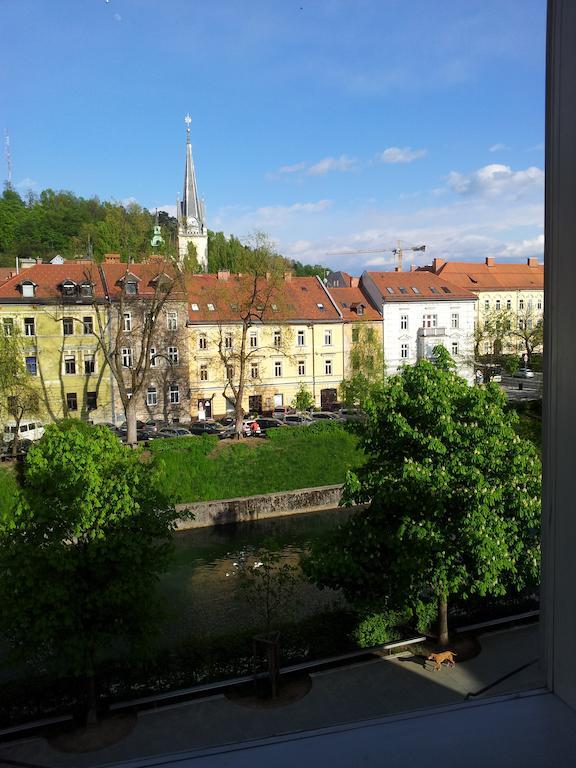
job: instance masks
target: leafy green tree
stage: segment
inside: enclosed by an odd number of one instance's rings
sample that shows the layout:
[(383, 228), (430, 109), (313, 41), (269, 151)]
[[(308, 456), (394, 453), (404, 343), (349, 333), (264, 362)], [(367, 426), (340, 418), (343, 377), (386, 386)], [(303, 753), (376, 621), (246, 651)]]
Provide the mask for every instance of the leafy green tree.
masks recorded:
[(308, 411), (315, 407), (315, 401), (313, 396), (309, 389), (302, 383), (299, 387), (297, 392), (291, 403), (291, 406), (298, 411)]
[(41, 408), (41, 399), (33, 377), (26, 369), (24, 361), (24, 348), (22, 342), (22, 338), (13, 324), (6, 321), (0, 330), (0, 415), (7, 417), (13, 421), (14, 431), (11, 450), (13, 456), (17, 455), (20, 432), (20, 423), (25, 416), (34, 416), (39, 415)]
[(330, 269), (325, 266), (316, 264), (314, 265), (305, 264), (299, 261), (292, 260), (291, 263), (292, 270), (295, 276), (300, 277), (319, 276), (323, 281)]
[(348, 368), (349, 374), (341, 383), (340, 388), (341, 398), (346, 405), (363, 407), (373, 388), (383, 381), (385, 369), (381, 340), (377, 331), (374, 326), (361, 323), (357, 323), (352, 328), (352, 344), (349, 355)]
[(0, 512), (0, 625), (14, 652), (25, 660), (45, 658), (62, 673), (79, 675), (86, 682), (85, 698), (89, 720), (96, 718), (96, 677), (99, 659), (120, 639), (132, 645), (152, 631), (155, 619), (154, 588), (170, 557), (176, 510), (160, 490), (158, 467), (122, 445), (109, 430), (72, 420), (49, 426), (42, 440), (30, 450), (26, 460), (24, 485), (17, 508)]
[(14, 248), (16, 233), (19, 224), (26, 214), (26, 207), (24, 202), (18, 193), (10, 187), (6, 186), (0, 199), (0, 253), (12, 253)]
[(506, 410), (506, 398), (496, 384), (473, 388), (454, 373), (454, 363), (442, 345), (434, 350), (436, 363), (422, 360), (386, 381), (367, 402), (368, 420), (360, 427), (360, 444), (368, 460), (361, 468), (348, 476), (345, 487), (345, 502), (369, 502), (369, 508), (358, 512), (329, 539), (316, 545), (304, 569), (319, 585), (343, 589), (348, 598), (373, 610), (402, 608), (408, 603), (416, 615), (425, 603), (436, 601), (440, 644), (448, 643), (448, 604), (455, 598), (465, 599), (473, 595), (501, 595), (537, 581), (539, 569), (539, 543), (541, 466), (535, 446), (517, 436), (514, 426), (518, 416)]
[(526, 363), (529, 368), (532, 356), (538, 349), (542, 347), (544, 330), (543, 319), (540, 313), (536, 313), (532, 308), (528, 307), (523, 310), (519, 310), (512, 318), (511, 331), (511, 335), (521, 344), (526, 355)]

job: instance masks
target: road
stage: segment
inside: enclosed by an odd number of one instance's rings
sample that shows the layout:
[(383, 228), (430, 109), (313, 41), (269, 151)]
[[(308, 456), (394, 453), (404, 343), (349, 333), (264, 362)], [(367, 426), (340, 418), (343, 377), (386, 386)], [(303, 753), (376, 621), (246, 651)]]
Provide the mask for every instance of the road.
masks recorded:
[(522, 379), (513, 377), (506, 374), (502, 374), (502, 381), (501, 385), (507, 394), (510, 400), (514, 401), (539, 399), (542, 395), (542, 388), (543, 374), (535, 371), (534, 378), (530, 379)]

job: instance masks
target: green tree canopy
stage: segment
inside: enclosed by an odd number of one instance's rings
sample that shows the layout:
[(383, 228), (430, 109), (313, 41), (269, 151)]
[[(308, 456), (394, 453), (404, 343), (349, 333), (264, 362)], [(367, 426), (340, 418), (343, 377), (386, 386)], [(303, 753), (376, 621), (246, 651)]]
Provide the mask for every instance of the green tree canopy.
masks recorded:
[(395, 608), (408, 604), (417, 613), (422, 604), (434, 600), (438, 607), (440, 641), (447, 642), (447, 607), (450, 599), (503, 594), (537, 582), (539, 570), (539, 545), (541, 466), (535, 446), (517, 436), (513, 426), (518, 416), (506, 410), (506, 397), (495, 384), (473, 388), (454, 373), (452, 360), (443, 346), (436, 348), (436, 364), (423, 360), (387, 380), (367, 402), (368, 419), (360, 428), (360, 443), (367, 457), (365, 465), (348, 476), (345, 488), (345, 502), (369, 502), (369, 508), (359, 511), (328, 540), (316, 544), (306, 565), (307, 572), (319, 585), (343, 589), (349, 599), (372, 609)]
[[(48, 427), (42, 440), (27, 453), (24, 488), (15, 510), (3, 510), (0, 515), (0, 627), (14, 650), (26, 659), (43, 657), (52, 661), (60, 671), (82, 675), (92, 682), (99, 656), (117, 638), (133, 641), (144, 636), (154, 624), (153, 587), (168, 561), (176, 511), (159, 489), (158, 468), (142, 459), (141, 454), (124, 447), (109, 430), (72, 420)], [(93, 685), (89, 685), (90, 708), (95, 705)]]

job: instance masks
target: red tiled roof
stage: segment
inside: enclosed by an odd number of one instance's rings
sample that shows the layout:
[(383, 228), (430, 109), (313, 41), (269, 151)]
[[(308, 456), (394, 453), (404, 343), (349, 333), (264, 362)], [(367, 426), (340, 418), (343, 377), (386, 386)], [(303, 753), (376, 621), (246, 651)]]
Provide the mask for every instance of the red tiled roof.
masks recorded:
[[(345, 321), (350, 322), (373, 320), (381, 320), (381, 315), (372, 305), (362, 292), (359, 287), (347, 287), (343, 288), (328, 288), (330, 294), (337, 304)], [(359, 315), (352, 307), (361, 304), (364, 306), (363, 314)]]
[[(258, 288), (259, 294), (262, 298), (261, 306), (267, 307), (262, 321), (267, 322), (292, 320), (335, 321), (341, 319), (322, 286), (316, 277), (292, 277), (274, 285), (263, 279), (259, 281)], [(215, 274), (189, 275), (186, 281), (188, 293), (189, 318), (192, 323), (209, 322), (233, 322), (238, 320), (241, 307), (247, 307), (253, 285), (249, 276), (230, 275), (227, 279), (220, 279)], [(209, 304), (213, 306), (213, 311), (208, 308)], [(258, 306), (258, 298), (254, 303)]]
[(473, 291), (486, 290), (544, 290), (544, 265), (535, 263), (536, 259), (530, 264), (509, 263), (505, 264), (498, 264), (491, 260), (492, 264), (467, 262), (447, 262), (438, 268), (437, 274), (442, 276), (463, 287)]
[(15, 267), (0, 267), (0, 285), (12, 277), (15, 272)]
[(477, 299), (474, 293), (461, 287), (457, 284), (431, 272), (423, 271), (399, 272), (386, 272), (366, 272), (381, 293), (383, 302), (397, 302), (416, 301)]

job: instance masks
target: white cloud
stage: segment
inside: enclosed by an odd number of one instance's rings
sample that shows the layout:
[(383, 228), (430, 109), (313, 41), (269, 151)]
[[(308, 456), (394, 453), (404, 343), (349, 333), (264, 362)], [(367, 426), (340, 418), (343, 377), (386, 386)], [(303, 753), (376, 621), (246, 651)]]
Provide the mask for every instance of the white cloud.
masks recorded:
[(335, 157), (329, 156), (314, 163), (310, 163), (302, 161), (291, 165), (286, 165), (279, 168), (277, 172), (268, 174), (268, 178), (277, 178), (280, 176), (320, 176), (333, 171), (342, 172), (346, 172), (351, 170), (358, 164), (356, 159), (345, 154)]
[[(176, 218), (177, 214), (177, 208), (175, 204), (170, 204), (166, 205), (158, 205), (157, 208), (159, 212), (164, 211), (170, 216)], [(156, 206), (148, 208), (151, 211), (155, 211)]]
[(496, 143), (489, 147), (489, 152), (492, 152), (491, 153), (505, 150), (509, 149), (509, 147), (503, 143)]
[(533, 256), (542, 257), (544, 250), (544, 234), (540, 234), (536, 238), (513, 242), (506, 245), (502, 256), (506, 258), (523, 258)]
[(531, 191), (543, 191), (544, 173), (540, 168), (532, 166), (524, 170), (513, 171), (509, 165), (495, 164), (489, 164), (469, 174), (463, 174), (453, 170), (448, 176), (448, 185), (450, 189), (460, 195), (478, 195), (493, 197), (506, 195), (517, 198)]
[(307, 168), (307, 162), (300, 162), (295, 164), (283, 166), (278, 170), (278, 174), (290, 174), (297, 173), (303, 171)]
[(39, 185), (37, 181), (28, 177), (22, 178), (22, 180), (15, 184), (16, 189), (21, 190), (31, 190), (33, 191), (37, 189)]
[(409, 163), (417, 159), (424, 157), (427, 153), (427, 149), (413, 149), (409, 147), (400, 148), (396, 147), (389, 147), (376, 155), (376, 160), (380, 162), (388, 164)]
[(115, 13), (113, 16), (113, 18), (116, 22), (120, 22), (122, 21), (122, 17), (119, 13)]

